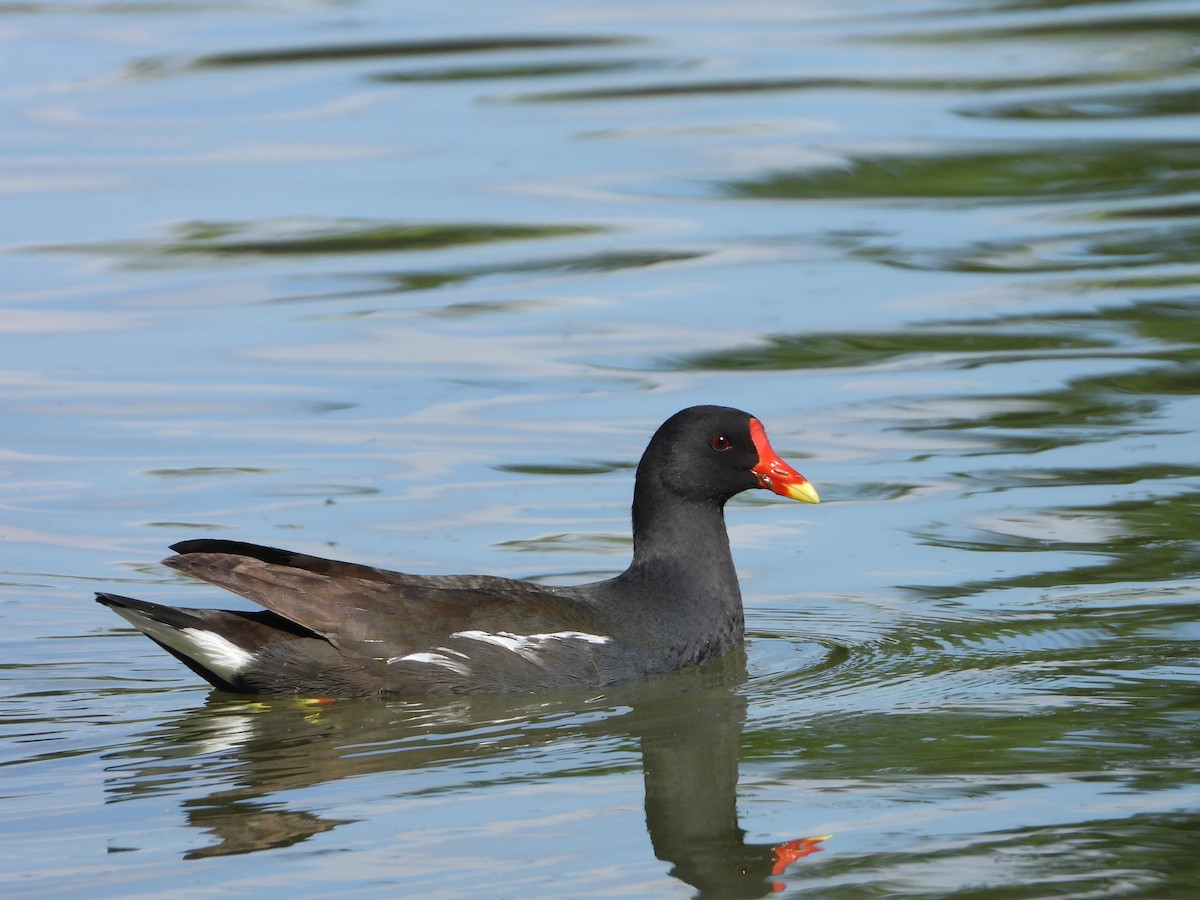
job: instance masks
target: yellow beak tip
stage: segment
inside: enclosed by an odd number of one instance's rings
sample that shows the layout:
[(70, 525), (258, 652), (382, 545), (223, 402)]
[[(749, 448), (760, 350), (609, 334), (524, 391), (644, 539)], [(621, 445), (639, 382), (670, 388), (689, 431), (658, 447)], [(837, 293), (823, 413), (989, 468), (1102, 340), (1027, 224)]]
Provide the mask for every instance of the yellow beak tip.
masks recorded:
[(787, 495), (793, 499), (805, 502), (816, 504), (820, 502), (820, 498), (817, 491), (810, 482), (806, 481), (787, 486)]

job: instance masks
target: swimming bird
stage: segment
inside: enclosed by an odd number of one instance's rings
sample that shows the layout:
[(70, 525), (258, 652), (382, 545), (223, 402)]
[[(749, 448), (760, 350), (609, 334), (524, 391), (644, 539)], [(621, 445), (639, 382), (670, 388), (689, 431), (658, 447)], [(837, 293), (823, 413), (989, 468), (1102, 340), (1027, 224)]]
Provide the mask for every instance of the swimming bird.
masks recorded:
[(742, 646), (744, 635), (743, 605), (722, 511), (727, 500), (744, 490), (761, 488), (798, 501), (820, 502), (815, 488), (772, 450), (761, 422), (746, 412), (719, 406), (696, 406), (671, 415), (653, 435), (637, 467), (632, 508), (633, 554), (629, 568), (611, 579), (574, 586), (551, 586), (487, 575), (420, 576), (231, 540), (199, 539), (176, 543), (165, 565), (241, 595), (265, 608), (257, 611), (177, 608), (102, 592), (98, 599), (218, 689), (237, 693), (343, 697), (529, 692), (562, 688), (607, 686), (702, 663)]

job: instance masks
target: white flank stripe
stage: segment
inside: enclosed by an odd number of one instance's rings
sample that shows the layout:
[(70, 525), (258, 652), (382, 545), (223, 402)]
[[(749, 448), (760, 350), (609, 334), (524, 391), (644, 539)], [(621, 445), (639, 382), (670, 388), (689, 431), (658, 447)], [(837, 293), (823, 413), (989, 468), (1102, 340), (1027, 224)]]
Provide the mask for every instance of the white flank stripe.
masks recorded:
[(532, 635), (531, 638), (538, 639), (579, 640), (587, 643), (602, 644), (609, 643), (611, 639), (607, 636), (597, 635), (587, 633), (572, 631), (565, 631), (547, 634)]
[(236, 674), (252, 662), (255, 656), (212, 631), (196, 628), (177, 629), (159, 622), (137, 611), (120, 607), (111, 608), (141, 631), (198, 663), (227, 681), (232, 681)]
[(577, 640), (593, 644), (604, 644), (610, 641), (608, 637), (573, 631), (568, 631), (528, 635), (519, 635), (507, 632), (492, 633), (474, 630), (454, 633), (450, 636), (489, 643), (511, 651), (532, 662), (542, 664), (536, 655), (545, 650), (550, 642), (555, 641)]
[[(388, 659), (389, 664), (400, 662), (417, 662), (440, 666), (463, 675), (470, 674), (470, 669), (466, 664), (450, 658), (441, 653), (427, 652), (418, 652)], [(465, 655), (452, 650), (446, 652), (451, 652), (466, 659)]]
[(493, 644), (522, 655), (526, 655), (530, 648), (526, 640), (519, 636), (507, 633), (500, 633), (496, 634), (482, 631), (453, 632), (452, 637), (464, 638)]

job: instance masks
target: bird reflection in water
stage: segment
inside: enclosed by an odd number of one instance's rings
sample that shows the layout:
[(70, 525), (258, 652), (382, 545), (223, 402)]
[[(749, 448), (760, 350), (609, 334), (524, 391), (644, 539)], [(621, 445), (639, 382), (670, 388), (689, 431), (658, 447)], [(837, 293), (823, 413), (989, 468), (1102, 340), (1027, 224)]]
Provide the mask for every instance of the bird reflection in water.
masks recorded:
[[(545, 698), (490, 697), (443, 702), (298, 701), (278, 698), (250, 701), (213, 693), (207, 705), (153, 730), (152, 737), (110, 758), (109, 793), (120, 800), (173, 791), (208, 791), (181, 802), (189, 825), (213, 834), (218, 841), (185, 853), (191, 859), (241, 854), (290, 846), (357, 820), (282, 808), (279, 796), (337, 780), (461, 764), (477, 765), (485, 760), (502, 767), (506, 756), (568, 740), (599, 748), (635, 739), (641, 751), (647, 829), (655, 856), (671, 865), (670, 875), (694, 887), (704, 898), (756, 898), (784, 888), (780, 878), (789, 865), (816, 851), (828, 836), (749, 844), (737, 818), (738, 753), (745, 719), (745, 700), (735, 689), (745, 679), (745, 655), (741, 650), (711, 664), (598, 696)], [(194, 765), (198, 756), (206, 757), (203, 770)], [(486, 782), (469, 789), (487, 792)]]

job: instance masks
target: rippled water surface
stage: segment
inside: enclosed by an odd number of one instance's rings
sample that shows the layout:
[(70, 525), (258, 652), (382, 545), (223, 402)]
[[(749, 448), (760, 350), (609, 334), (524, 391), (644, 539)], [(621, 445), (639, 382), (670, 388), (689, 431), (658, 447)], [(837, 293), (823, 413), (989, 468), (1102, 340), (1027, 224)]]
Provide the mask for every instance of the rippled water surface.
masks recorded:
[[(4, 651), (0, 700), (0, 877), (6, 895), (113, 897), (216, 894), (423, 896), (1195, 897), (1200, 791), (1200, 2), (915, 0), (838, 3), (80, 3), (0, 4), (0, 606)], [(89, 598), (96, 588), (181, 604), (239, 603), (157, 565), (169, 542), (203, 535), (256, 541), (423, 573), (482, 571), (568, 584), (624, 568), (632, 468), (653, 428), (673, 410), (704, 401), (749, 408), (826, 501), (814, 508), (755, 493), (728, 507), (751, 635), (745, 654), (643, 685), (591, 694), (434, 703), (263, 702), (220, 696)]]

